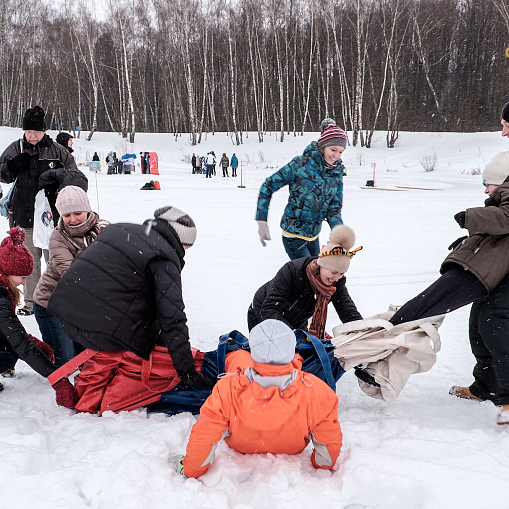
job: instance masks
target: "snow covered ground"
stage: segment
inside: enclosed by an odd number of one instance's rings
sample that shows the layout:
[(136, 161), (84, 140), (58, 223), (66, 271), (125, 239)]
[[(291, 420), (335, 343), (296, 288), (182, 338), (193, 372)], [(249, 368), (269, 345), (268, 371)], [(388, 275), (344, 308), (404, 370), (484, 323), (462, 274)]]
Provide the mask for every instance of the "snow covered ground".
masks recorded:
[[(509, 508), (509, 428), (495, 425), (496, 408), (490, 403), (473, 403), (447, 395), (451, 384), (469, 384), (474, 360), (469, 348), (467, 331), (468, 307), (449, 314), (441, 328), (442, 350), (432, 371), (412, 377), (398, 400), (388, 404), (363, 395), (352, 372), (346, 373), (337, 385), (344, 441), (341, 456), (333, 472), (316, 471), (310, 463), (310, 447), (298, 456), (270, 455), (244, 456), (220, 444), (214, 465), (200, 480), (187, 480), (175, 474), (170, 460), (175, 454), (184, 452), (195, 417), (187, 413), (172, 417), (140, 411), (99, 416), (76, 414), (55, 404), (54, 392), (46, 381), (19, 361), (15, 379), (2, 379), (5, 389), (0, 395), (0, 507), (22, 509), (86, 508), (107, 509), (177, 508), (254, 509), (456, 509)], [(84, 164), (97, 149), (103, 163), (109, 149), (124, 152), (157, 151), (159, 158), (160, 176), (161, 191), (139, 191), (150, 178), (138, 170), (132, 175), (98, 175), (88, 172), (91, 203), (109, 221), (143, 222), (161, 205), (172, 204), (191, 214), (198, 227), (197, 244), (187, 252), (183, 275), (184, 297), (193, 346), (205, 350), (214, 350), (220, 335), (236, 328), (247, 335), (246, 312), (255, 290), (288, 261), (280, 237), (279, 221), (287, 198), (286, 189), (276, 193), (268, 216), (273, 240), (264, 249), (259, 242), (254, 217), (257, 193), (262, 180), (299, 153), (317, 134), (289, 137), (281, 144), (273, 133), (260, 145), (254, 132), (237, 148), (226, 133), (209, 134), (201, 145), (193, 148), (185, 135), (176, 140), (171, 134), (137, 134), (134, 147), (128, 146), (117, 133), (96, 133), (91, 142), (76, 139), (76, 160)], [(401, 133), (396, 149), (385, 149), (384, 134), (379, 133), (372, 149), (347, 148), (343, 159), (348, 169), (344, 190), (343, 222), (353, 228), (363, 249), (352, 261), (347, 286), (363, 317), (387, 310), (389, 304), (402, 304), (436, 279), (450, 242), (463, 234), (452, 217), (464, 208), (483, 205), (484, 195), (480, 176), (471, 174), (484, 166), (498, 151), (509, 150), (509, 142), (497, 133)], [(189, 158), (193, 151), (232, 154), (247, 162), (244, 188), (239, 188), (240, 178), (222, 178), (220, 169), (212, 180), (191, 173)], [(376, 183), (381, 187), (409, 186), (434, 190), (385, 191), (361, 188), (372, 175), (371, 163), (376, 163)], [(1, 149), (21, 135), (21, 130), (2, 127), (0, 131)], [(418, 161), (436, 152), (437, 167), (427, 174)], [(39, 336), (34, 317), (21, 317), (28, 331)], [(331, 309), (327, 330), (340, 323)], [(9, 227), (3, 217), (0, 222), (0, 238)], [(323, 226), (321, 244), (328, 239), (328, 226)]]

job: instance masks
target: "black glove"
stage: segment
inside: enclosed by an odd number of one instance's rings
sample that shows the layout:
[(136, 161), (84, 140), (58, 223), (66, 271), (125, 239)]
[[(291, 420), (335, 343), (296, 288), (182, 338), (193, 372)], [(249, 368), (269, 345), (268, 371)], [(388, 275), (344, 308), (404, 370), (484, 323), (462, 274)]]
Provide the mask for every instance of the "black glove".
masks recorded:
[(461, 211), (454, 215), (454, 218), (461, 228), (465, 228), (466, 215), (466, 211)]
[(485, 207), (494, 206), (498, 206), (500, 205), (500, 201), (496, 200), (493, 198), (490, 197), (486, 199), (484, 203), (485, 203)]
[(449, 245), (448, 250), (452, 250), (457, 246), (463, 242), (469, 236), (462, 236), (454, 241)]
[(7, 162), (7, 167), (9, 171), (13, 173), (17, 173), (20, 171), (24, 170), (28, 171), (30, 167), (30, 155), (25, 152), (19, 154), (15, 157)]
[(375, 381), (375, 380), (366, 370), (359, 366), (355, 366), (354, 369), (355, 376), (360, 380), (374, 387), (380, 388), (380, 384)]
[(212, 390), (217, 380), (202, 375), (195, 371), (183, 373), (180, 377), (182, 384), (187, 388), (195, 386)]
[(49, 169), (43, 172), (39, 178), (39, 187), (44, 188), (48, 187), (52, 185), (59, 185), (61, 184), (65, 174), (65, 168), (52, 168), (54, 169)]

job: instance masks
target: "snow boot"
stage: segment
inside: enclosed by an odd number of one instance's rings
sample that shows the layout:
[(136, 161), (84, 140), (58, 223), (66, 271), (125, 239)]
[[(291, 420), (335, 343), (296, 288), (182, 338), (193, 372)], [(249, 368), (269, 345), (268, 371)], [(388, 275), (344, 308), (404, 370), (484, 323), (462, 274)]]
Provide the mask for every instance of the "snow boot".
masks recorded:
[(449, 394), (450, 394), (460, 398), (465, 399), (479, 401), (484, 401), (483, 399), (476, 396), (470, 391), (469, 387), (455, 386), (450, 387)]
[(1, 376), (5, 378), (11, 378), (15, 377), (15, 367), (13, 367), (1, 373)]
[(29, 316), (34, 314), (33, 308), (25, 304), (25, 306), (18, 310), (17, 313), (18, 315), (25, 316)]
[(499, 412), (497, 416), (497, 424), (500, 425), (509, 425), (509, 404), (507, 404), (501, 406)]

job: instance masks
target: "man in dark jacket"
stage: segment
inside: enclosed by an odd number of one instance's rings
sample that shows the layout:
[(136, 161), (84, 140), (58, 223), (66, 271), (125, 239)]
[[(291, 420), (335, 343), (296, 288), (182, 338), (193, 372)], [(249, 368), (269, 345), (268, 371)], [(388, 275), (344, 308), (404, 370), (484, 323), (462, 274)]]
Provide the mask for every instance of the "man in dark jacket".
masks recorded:
[[(46, 133), (45, 113), (38, 105), (26, 111), (23, 120), (24, 137), (10, 144), (0, 157), (0, 181), (8, 183), (15, 182), (9, 206), (9, 221), (11, 227), (20, 226), (26, 230), (26, 244), (34, 259), (34, 271), (28, 278), (24, 288), (25, 306), (19, 313), (24, 314), (33, 314), (33, 292), (41, 274), (41, 258), (44, 251), (34, 246), (33, 241), (33, 234), (35, 203), (36, 194), (43, 188), (52, 210), (55, 225), (59, 216), (55, 206), (56, 197), (59, 190), (68, 185), (77, 185), (87, 191), (88, 182), (86, 177), (77, 167), (74, 159), (70, 152), (51, 139)], [(44, 253), (46, 260), (48, 255), (46, 250)]]
[(67, 335), (82, 346), (100, 351), (115, 351), (128, 350), (145, 359), (149, 359), (150, 353), (156, 344), (166, 346), (180, 377), (184, 383), (211, 387), (212, 383), (197, 373), (189, 342), (189, 336), (182, 294), (181, 271), (184, 265), (184, 253), (196, 240), (196, 226), (189, 216), (175, 207), (167, 206), (154, 211), (155, 219), (146, 221), (143, 225), (127, 223), (113, 224), (104, 229), (93, 243), (76, 258), (57, 285), (48, 303), (48, 310), (60, 320)]

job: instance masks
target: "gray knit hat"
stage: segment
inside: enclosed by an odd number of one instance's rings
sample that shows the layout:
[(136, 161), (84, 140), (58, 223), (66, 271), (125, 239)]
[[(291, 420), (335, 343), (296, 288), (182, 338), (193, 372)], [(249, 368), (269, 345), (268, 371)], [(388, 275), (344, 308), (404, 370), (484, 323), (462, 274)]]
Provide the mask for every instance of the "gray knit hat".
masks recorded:
[(73, 212), (91, 212), (92, 210), (89, 199), (86, 193), (82, 188), (75, 186), (65, 186), (58, 194), (55, 205), (60, 215), (64, 215)]
[(296, 341), (295, 335), (291, 328), (281, 321), (272, 319), (268, 319), (255, 326), (251, 331), (249, 337), (249, 342), (252, 359), (257, 363), (283, 365), (290, 363), (294, 357), (295, 353)]
[(486, 166), (482, 174), (482, 181), (483, 185), (502, 185), (509, 176), (509, 152), (501, 152), (495, 155), (492, 159)]
[(191, 247), (194, 243), (196, 239), (197, 231), (195, 224), (191, 217), (184, 212), (177, 208), (172, 206), (166, 206), (158, 209), (154, 212), (154, 217), (166, 220), (175, 231), (184, 247)]
[(336, 123), (334, 119), (330, 118), (326, 118), (321, 122), (320, 127), (320, 132), (323, 132), (326, 127), (330, 125), (336, 125)]

